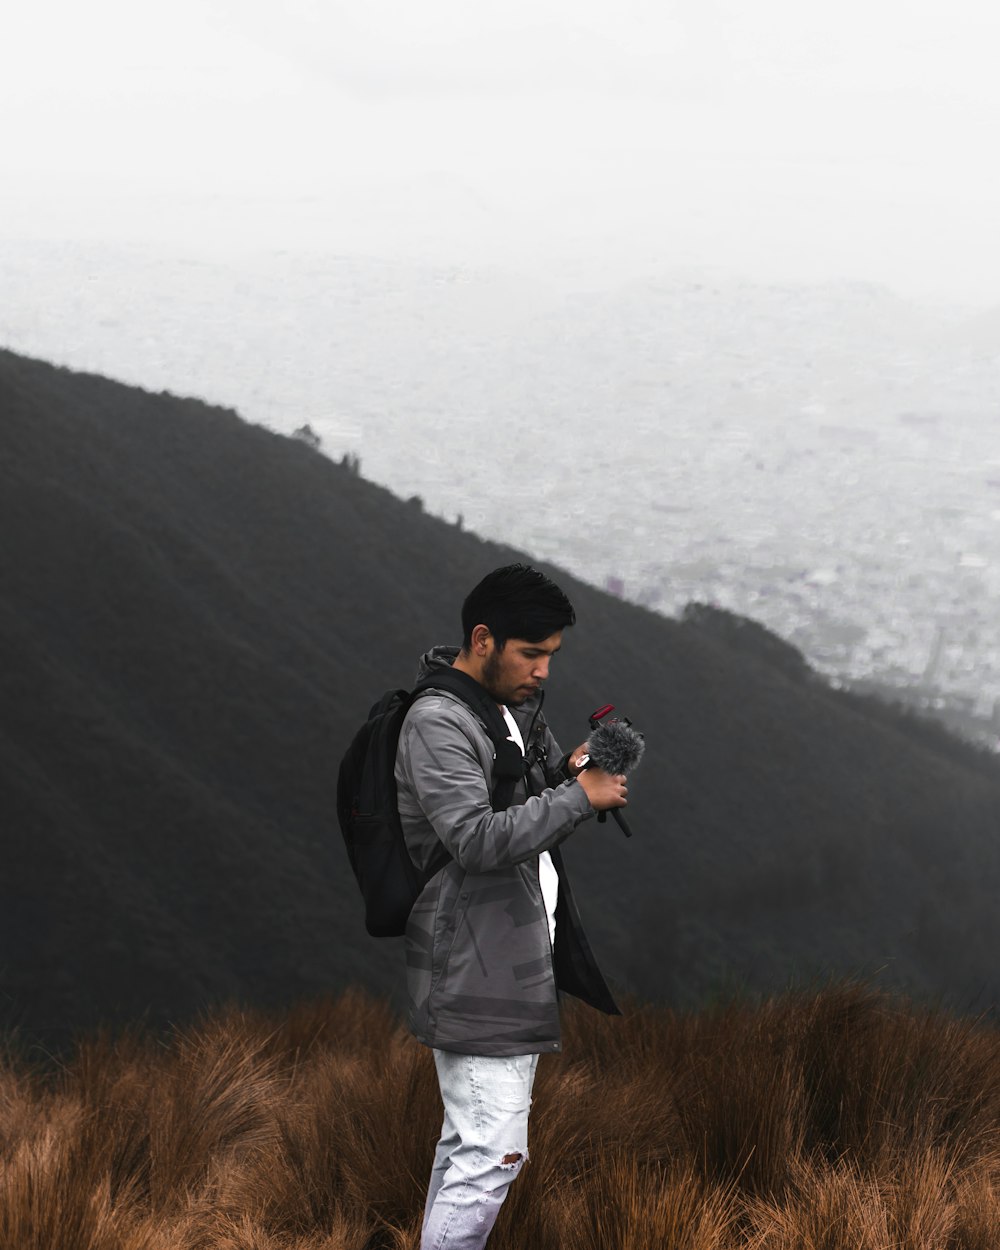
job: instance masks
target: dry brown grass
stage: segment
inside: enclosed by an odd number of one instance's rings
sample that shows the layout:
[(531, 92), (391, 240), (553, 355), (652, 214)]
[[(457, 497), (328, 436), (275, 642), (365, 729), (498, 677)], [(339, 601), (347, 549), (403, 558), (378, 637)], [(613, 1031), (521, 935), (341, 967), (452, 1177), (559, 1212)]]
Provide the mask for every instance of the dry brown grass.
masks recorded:
[[(682, 1016), (642, 1006), (618, 1021), (581, 1009), (567, 1009), (565, 1055), (540, 1062), (532, 1120), (531, 1158), (502, 1211), (490, 1246), (498, 1250), (994, 1250), (1000, 1242), (1000, 1030), (909, 1005), (846, 985)], [(0, 1250), (414, 1250), (440, 1110), (431, 1056), (405, 1033), (383, 1004), (351, 992), (336, 1001), (307, 1004), (279, 1016), (225, 1010), (165, 1041), (136, 1034), (88, 1039), (59, 1070), (36, 1071), (10, 1058), (0, 1063)]]

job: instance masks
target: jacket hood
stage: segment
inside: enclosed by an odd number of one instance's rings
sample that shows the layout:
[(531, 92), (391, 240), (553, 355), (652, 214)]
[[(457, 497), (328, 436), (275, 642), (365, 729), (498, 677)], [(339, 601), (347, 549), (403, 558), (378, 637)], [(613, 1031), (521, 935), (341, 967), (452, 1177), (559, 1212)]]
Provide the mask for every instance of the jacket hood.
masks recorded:
[(440, 645), (432, 648), (421, 656), (418, 663), (417, 680), (421, 680), (432, 673), (452, 666), (460, 651), (460, 647), (447, 645)]

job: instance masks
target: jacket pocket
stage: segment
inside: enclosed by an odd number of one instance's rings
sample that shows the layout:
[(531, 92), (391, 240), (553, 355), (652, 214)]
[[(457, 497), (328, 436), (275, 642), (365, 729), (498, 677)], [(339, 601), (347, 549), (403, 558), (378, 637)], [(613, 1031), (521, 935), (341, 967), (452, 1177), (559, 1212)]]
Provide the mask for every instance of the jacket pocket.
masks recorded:
[(446, 971), (460, 931), (464, 924), (469, 902), (468, 891), (463, 891), (447, 905), (448, 914), (440, 918), (435, 924), (434, 950), (432, 960), (431, 992), (439, 984)]

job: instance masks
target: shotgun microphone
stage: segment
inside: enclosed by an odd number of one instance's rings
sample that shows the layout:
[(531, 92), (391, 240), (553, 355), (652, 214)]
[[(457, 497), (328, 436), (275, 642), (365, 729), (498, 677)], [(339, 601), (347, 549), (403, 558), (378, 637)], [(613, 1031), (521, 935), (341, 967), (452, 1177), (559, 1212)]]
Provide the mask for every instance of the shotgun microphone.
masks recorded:
[[(613, 705), (606, 705), (590, 716), (591, 731), (586, 746), (587, 754), (585, 767), (597, 768), (612, 775), (628, 774), (639, 764), (645, 749), (645, 742), (642, 734), (634, 728), (626, 718), (605, 719), (614, 709)], [(611, 808), (611, 813), (625, 836), (631, 837), (632, 833), (620, 808)], [(598, 814), (598, 821), (606, 820), (607, 812), (603, 811)]]
[(644, 738), (626, 719), (616, 719), (609, 722), (599, 724), (592, 730), (587, 743), (591, 765), (613, 775), (629, 773), (637, 766), (643, 755), (645, 747)]

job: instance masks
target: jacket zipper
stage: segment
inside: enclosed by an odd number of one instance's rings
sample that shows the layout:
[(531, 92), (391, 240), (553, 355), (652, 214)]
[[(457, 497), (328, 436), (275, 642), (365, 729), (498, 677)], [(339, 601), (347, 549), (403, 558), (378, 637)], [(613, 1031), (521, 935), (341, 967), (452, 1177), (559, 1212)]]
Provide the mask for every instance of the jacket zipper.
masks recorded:
[[(554, 947), (549, 917), (541, 884), (540, 867), (540, 855), (536, 859), (536, 877), (538, 884), (539, 897), (542, 904), (543, 921), (550, 955), (550, 965), (552, 981), (553, 997), (558, 1011), (558, 990), (556, 982), (556, 973), (554, 961)], [(535, 727), (544, 702), (545, 692), (541, 691), (538, 705), (531, 720), (525, 741), (527, 750), (530, 746)], [(545, 769), (545, 761), (543, 761), (543, 772)], [(526, 775), (526, 792), (528, 787)]]
[[(559, 1003), (554, 956), (554, 947), (548, 913), (542, 888), (540, 870), (540, 856), (536, 856), (535, 869), (539, 897), (542, 907), (542, 916), (550, 958), (551, 983), (554, 1003), (558, 1014)], [(545, 694), (543, 690), (524, 739), (526, 756), (531, 745), (531, 741), (538, 718), (542, 710)], [(528, 780), (529, 763), (525, 778), (525, 792), (527, 797), (531, 796)], [(543, 759), (543, 772), (546, 772), (546, 761)]]
[[(536, 724), (544, 703), (545, 691), (541, 690), (539, 694), (539, 701), (528, 727), (528, 731), (524, 738), (526, 762), (528, 759), (528, 753), (532, 748), (532, 738), (534, 734)], [(543, 753), (541, 762), (547, 781), (547, 757)], [(527, 793), (528, 789), (526, 772), (525, 788)], [(529, 761), (528, 765), (529, 769), (534, 761)]]
[(553, 994), (553, 999), (557, 1013), (559, 1008), (558, 988), (554, 960), (554, 946), (549, 918), (542, 889), (540, 875), (540, 857), (536, 857), (536, 876), (538, 883), (539, 896), (541, 900), (543, 919), (550, 957), (551, 982)]

